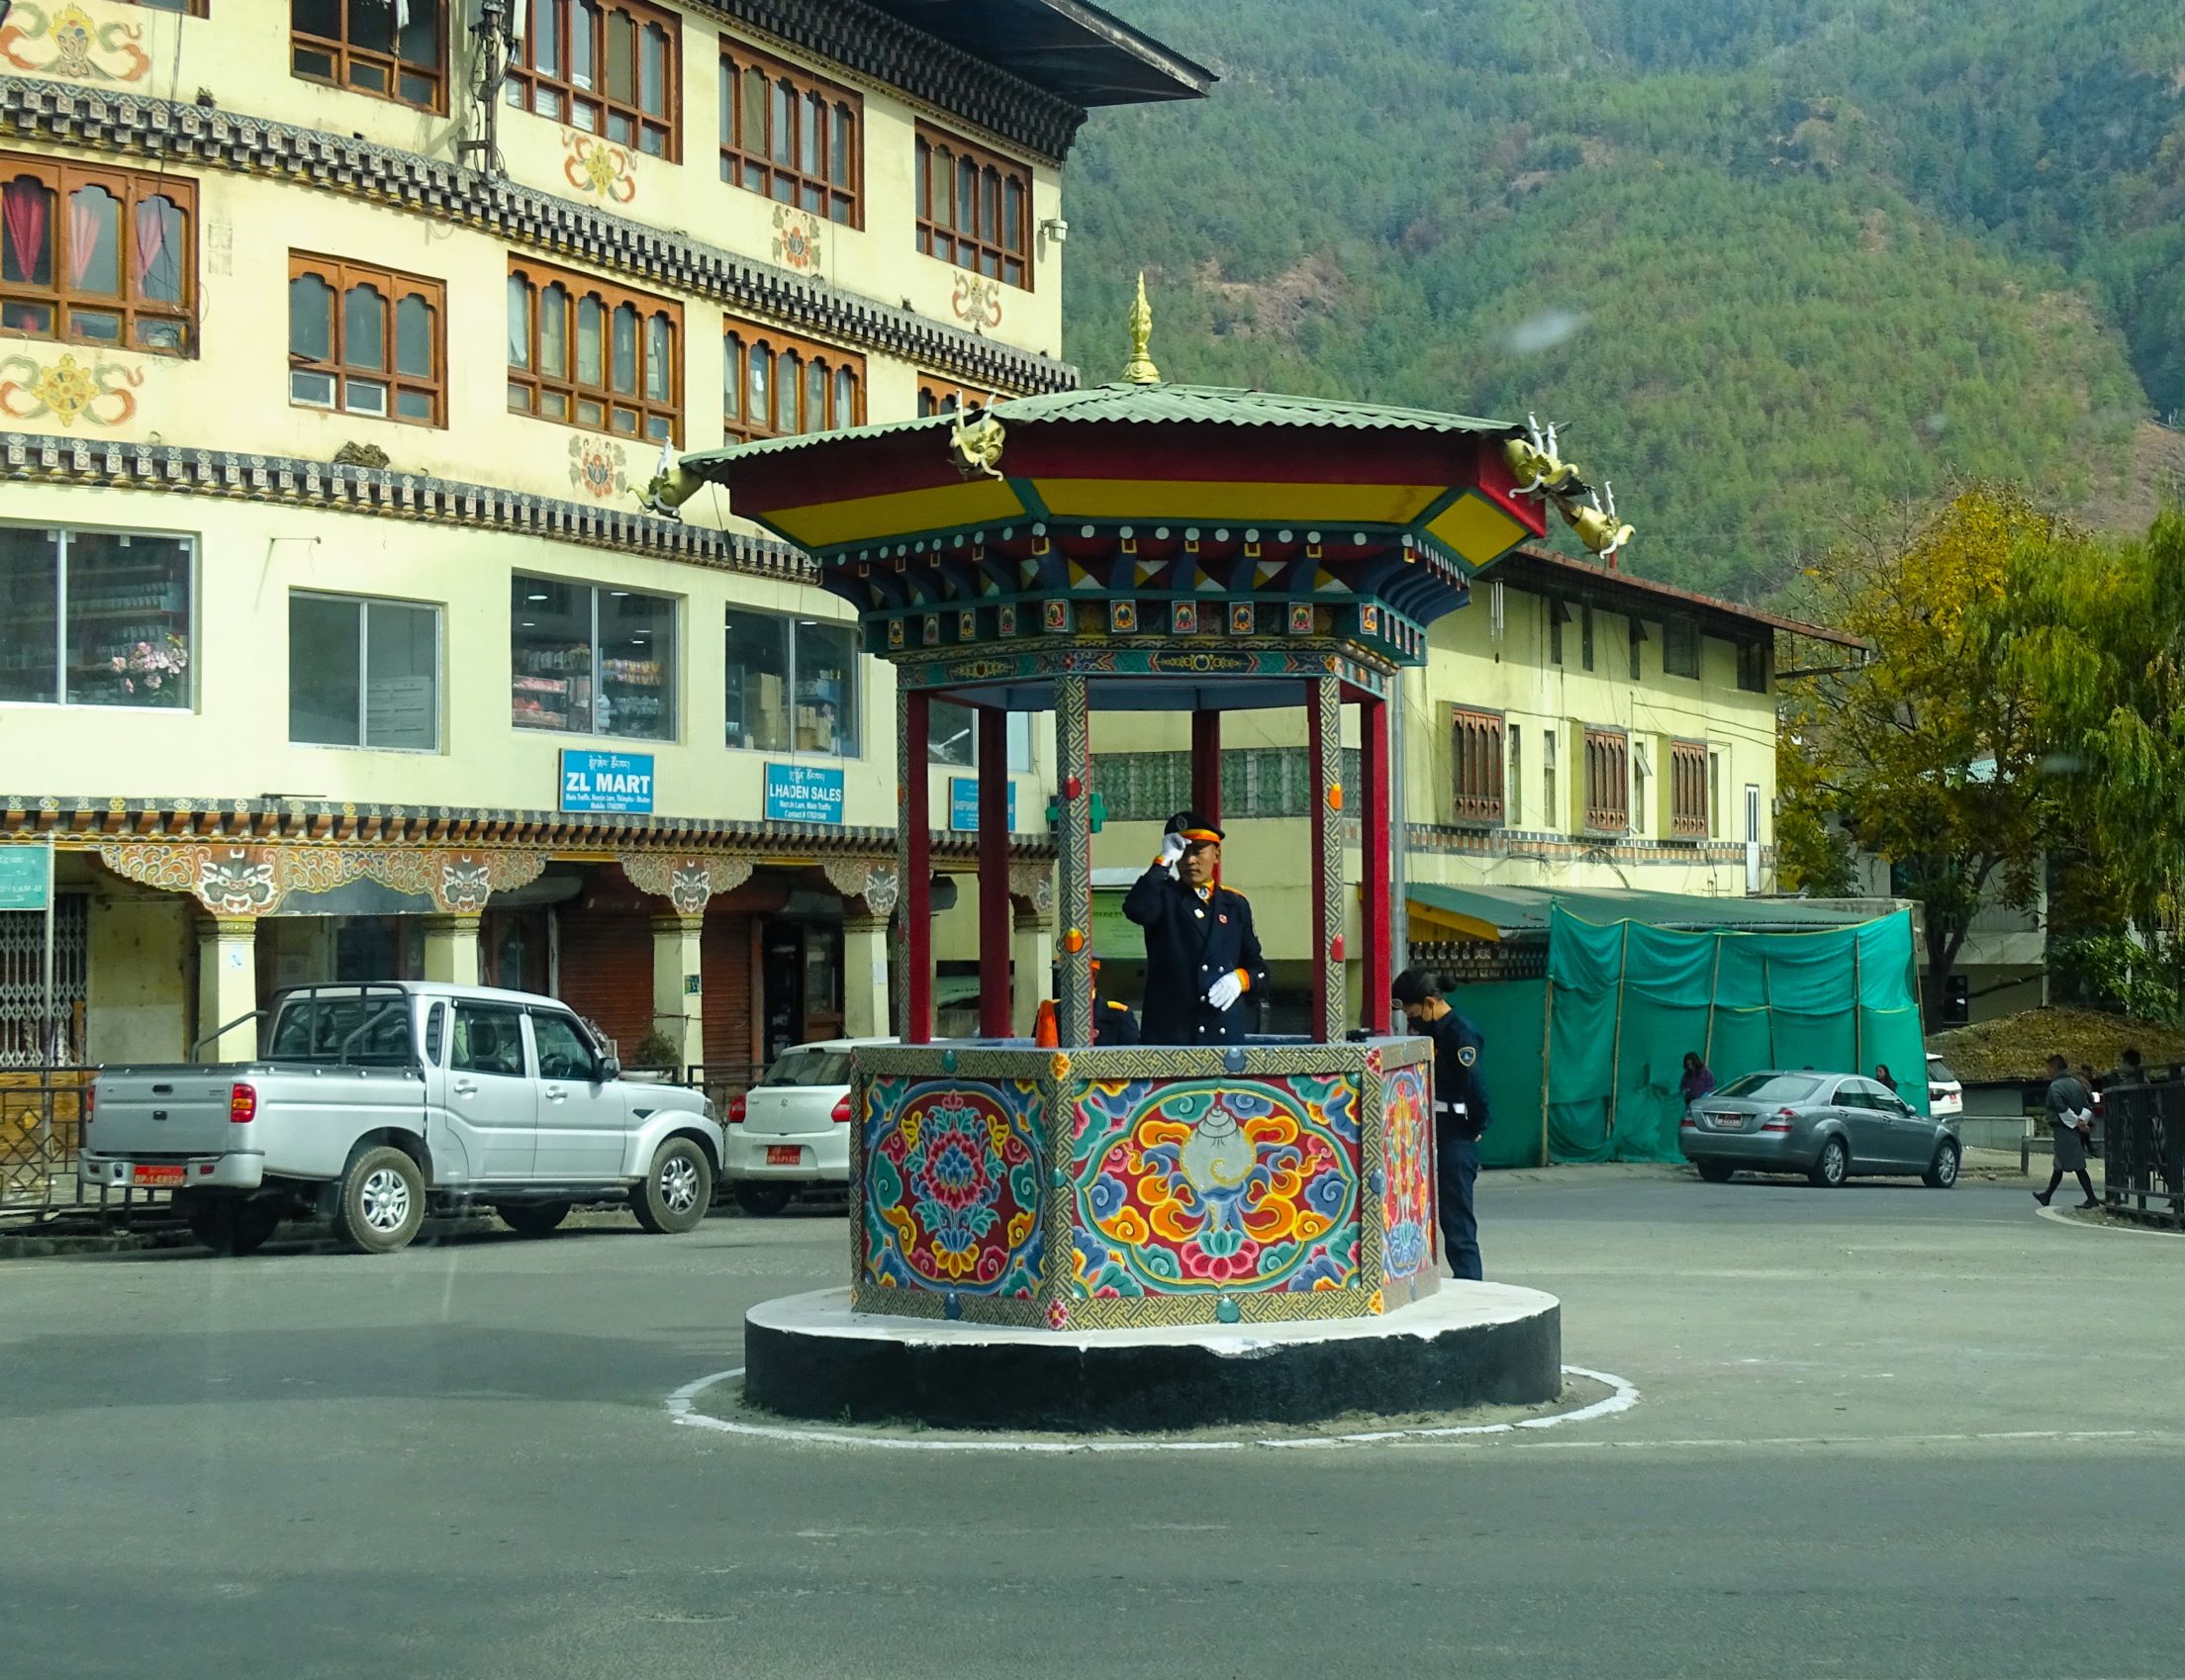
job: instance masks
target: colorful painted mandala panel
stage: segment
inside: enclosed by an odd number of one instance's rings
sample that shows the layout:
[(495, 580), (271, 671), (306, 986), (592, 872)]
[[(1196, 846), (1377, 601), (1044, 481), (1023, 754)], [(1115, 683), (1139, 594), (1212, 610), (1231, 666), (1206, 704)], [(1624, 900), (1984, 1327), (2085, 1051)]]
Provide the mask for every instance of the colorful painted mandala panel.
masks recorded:
[(1030, 1299), (1038, 1289), (1042, 1260), (1037, 1085), (1033, 1082), (881, 1077), (865, 1087), (862, 1270), (866, 1282), (889, 1287)]
[(1072, 1158), (1076, 1289), (1094, 1298), (1210, 1292), (1300, 1291), (1356, 1285), (1360, 1277), (1360, 1135), (1356, 1085), (1349, 1075), (1135, 1081), (1091, 1084), (1076, 1106)]
[(1384, 1264), (1387, 1280), (1406, 1279), (1432, 1267), (1431, 1230), (1433, 1214), (1429, 1174), (1431, 1114), (1427, 1092), (1427, 1068), (1424, 1064), (1390, 1070), (1382, 1080), (1385, 1112), (1383, 1195)]

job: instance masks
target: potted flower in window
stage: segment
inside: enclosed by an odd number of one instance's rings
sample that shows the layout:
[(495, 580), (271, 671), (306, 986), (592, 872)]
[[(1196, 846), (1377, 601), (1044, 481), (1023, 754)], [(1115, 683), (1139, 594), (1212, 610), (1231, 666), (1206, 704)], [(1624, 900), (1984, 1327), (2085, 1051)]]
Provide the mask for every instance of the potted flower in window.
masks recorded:
[(128, 651), (113, 655), (109, 663), (119, 682), (123, 703), (157, 706), (180, 706), (187, 703), (186, 674), (191, 658), (184, 637), (169, 631), (158, 643), (141, 639)]

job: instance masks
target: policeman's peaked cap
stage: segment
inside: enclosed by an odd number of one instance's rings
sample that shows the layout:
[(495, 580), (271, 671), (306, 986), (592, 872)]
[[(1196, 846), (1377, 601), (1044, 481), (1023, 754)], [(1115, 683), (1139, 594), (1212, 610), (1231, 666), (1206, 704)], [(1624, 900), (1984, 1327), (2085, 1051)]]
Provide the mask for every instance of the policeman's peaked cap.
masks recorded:
[(1222, 842), (1224, 835), (1221, 828), (1194, 810), (1178, 811), (1167, 822), (1164, 834), (1177, 835), (1192, 845)]

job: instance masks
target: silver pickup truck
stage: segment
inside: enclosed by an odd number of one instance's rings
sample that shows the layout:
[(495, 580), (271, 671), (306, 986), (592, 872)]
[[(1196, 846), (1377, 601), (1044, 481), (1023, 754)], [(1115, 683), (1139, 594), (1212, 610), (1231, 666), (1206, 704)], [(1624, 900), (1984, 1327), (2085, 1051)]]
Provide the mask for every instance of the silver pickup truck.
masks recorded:
[(262, 1245), (285, 1216), (328, 1216), (343, 1244), (361, 1253), (390, 1253), (410, 1244), (427, 1214), (487, 1205), (521, 1233), (552, 1231), (577, 1203), (625, 1200), (647, 1232), (688, 1232), (707, 1215), (723, 1154), (724, 1130), (714, 1107), (697, 1090), (625, 1079), (581, 1021), (557, 1000), (525, 993), (419, 981), (302, 987), (277, 1000), (263, 1057), (250, 1062), (103, 1068), (93, 1082), (79, 1171), (85, 1184), (170, 1188), (198, 1238), (221, 1254), (244, 1254)]

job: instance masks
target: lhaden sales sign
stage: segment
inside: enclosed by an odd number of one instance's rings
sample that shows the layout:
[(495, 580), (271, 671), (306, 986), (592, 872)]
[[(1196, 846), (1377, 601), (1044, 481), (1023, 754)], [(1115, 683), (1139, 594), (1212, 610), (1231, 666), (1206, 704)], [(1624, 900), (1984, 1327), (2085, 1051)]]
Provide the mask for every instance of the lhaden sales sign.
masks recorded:
[(772, 763), (764, 765), (765, 815), (768, 820), (838, 824), (843, 821), (844, 774), (840, 768)]
[(576, 812), (650, 813), (654, 810), (654, 755), (564, 749), (561, 754), (561, 790), (559, 809)]

